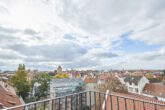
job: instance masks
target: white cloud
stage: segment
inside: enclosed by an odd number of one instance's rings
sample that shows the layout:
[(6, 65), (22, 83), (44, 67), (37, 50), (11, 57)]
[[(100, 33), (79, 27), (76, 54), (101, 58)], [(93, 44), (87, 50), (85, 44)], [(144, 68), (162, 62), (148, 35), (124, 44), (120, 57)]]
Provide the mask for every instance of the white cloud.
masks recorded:
[(165, 29), (165, 23), (160, 22), (158, 25), (155, 25), (151, 27), (148, 29), (141, 30), (139, 33), (139, 31), (135, 33), (132, 37), (132, 39), (136, 40), (140, 40), (145, 42), (149, 44), (154, 44), (163, 45), (161, 44), (165, 45), (165, 31), (162, 29)]
[[(12, 58), (16, 58), (15, 62), (19, 63), (21, 62), (26, 63), (30, 67), (34, 66), (29, 62), (33, 60), (39, 68), (48, 68), (49, 65), (55, 65), (60, 64), (69, 67), (73, 67), (74, 64), (76, 68), (82, 67), (83, 68), (106, 68), (115, 67), (115, 65), (124, 65), (119, 67), (136, 68), (136, 64), (146, 67), (154, 57), (155, 66), (158, 65), (165, 64), (158, 59), (164, 60), (164, 57), (158, 55), (159, 50), (154, 52), (158, 56), (152, 55), (154, 53), (142, 53), (137, 55), (133, 54), (129, 54), (129, 52), (120, 52), (116, 49), (120, 44), (121, 37), (124, 33), (131, 32), (130, 38), (133, 40), (139, 40), (151, 45), (156, 44), (160, 45), (165, 45), (165, 31), (164, 33), (165, 25), (165, 6), (164, 8), (165, 1), (163, 0), (155, 1), (157, 0), (148, 0), (144, 2), (143, 0), (136, 0), (138, 1), (128, 0), (125, 1), (121, 0), (117, 1), (113, 0), (46, 0), (0, 0), (0, 48), (12, 51)], [(1, 59), (9, 52), (3, 51)], [(132, 60), (133, 56), (137, 56), (137, 61)], [(17, 60), (17, 56), (22, 56), (18, 62)], [(87, 61), (86, 67), (83, 61)], [(84, 53), (80, 52), (84, 49)], [(149, 59), (147, 62), (145, 58)]]

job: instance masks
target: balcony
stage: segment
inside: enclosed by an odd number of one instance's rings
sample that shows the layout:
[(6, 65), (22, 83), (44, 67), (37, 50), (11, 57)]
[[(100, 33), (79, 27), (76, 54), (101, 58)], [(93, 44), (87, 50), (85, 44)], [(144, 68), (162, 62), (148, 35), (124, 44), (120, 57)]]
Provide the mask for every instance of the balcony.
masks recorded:
[(40, 101), (22, 105), (3, 109), (4, 110), (165, 110), (165, 103), (163, 102), (158, 101), (150, 99), (143, 100), (136, 98), (127, 97), (127, 96), (118, 95), (110, 93), (105, 93), (94, 91), (83, 91), (85, 92), (76, 93), (65, 96), (53, 98), (54, 99), (48, 99)]

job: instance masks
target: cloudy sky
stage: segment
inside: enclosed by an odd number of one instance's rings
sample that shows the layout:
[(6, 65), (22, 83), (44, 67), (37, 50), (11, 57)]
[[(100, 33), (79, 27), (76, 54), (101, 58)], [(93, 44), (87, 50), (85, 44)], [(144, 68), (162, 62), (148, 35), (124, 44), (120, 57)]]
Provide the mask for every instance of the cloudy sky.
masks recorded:
[(0, 0), (0, 70), (15, 70), (19, 63), (24, 63), (28, 68), (44, 70), (54, 70), (59, 64), (65, 68), (86, 69), (161, 69), (165, 69), (165, 0), (99, 0)]

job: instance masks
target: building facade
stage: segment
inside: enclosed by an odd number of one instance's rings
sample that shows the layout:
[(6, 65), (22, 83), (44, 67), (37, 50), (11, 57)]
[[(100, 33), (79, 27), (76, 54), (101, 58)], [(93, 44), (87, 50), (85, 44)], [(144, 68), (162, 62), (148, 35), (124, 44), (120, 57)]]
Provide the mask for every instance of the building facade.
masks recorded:
[(145, 86), (145, 85), (149, 83), (149, 80), (144, 76), (125, 76), (123, 79), (124, 83), (127, 88), (128, 92), (137, 94), (141, 94)]

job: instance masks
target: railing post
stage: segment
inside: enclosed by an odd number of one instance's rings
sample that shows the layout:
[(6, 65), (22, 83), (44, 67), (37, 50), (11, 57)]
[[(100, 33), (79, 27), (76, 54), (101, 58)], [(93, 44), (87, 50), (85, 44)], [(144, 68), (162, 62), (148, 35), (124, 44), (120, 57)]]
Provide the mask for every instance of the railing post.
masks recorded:
[(135, 110), (135, 101), (133, 99), (133, 110)]
[(99, 92), (99, 106), (100, 110), (101, 110), (101, 94)]
[(26, 110), (26, 106), (24, 106), (24, 110)]
[(96, 92), (94, 92), (94, 99), (95, 103), (94, 101), (95, 105), (95, 110), (96, 110)]
[(45, 110), (46, 106), (45, 101), (44, 104), (44, 110)]
[(83, 106), (82, 106), (83, 108), (85, 104), (86, 105), (85, 93), (82, 93), (82, 97), (83, 103), (82, 102)]
[(91, 106), (91, 91), (89, 92), (90, 98), (90, 109), (92, 109)]
[(81, 105), (80, 103), (81, 107), (80, 106), (81, 110), (82, 110), (82, 105), (83, 107), (82, 103), (83, 105), (82, 100), (83, 102), (82, 97), (82, 93), (80, 93), (80, 99)]
[(120, 109), (119, 106), (119, 97), (117, 95), (117, 109), (119, 110)]
[(78, 95), (76, 93), (76, 110), (78, 109)]
[(72, 102), (73, 98), (73, 95), (71, 95), (71, 110), (73, 110)]
[(106, 94), (104, 94), (105, 106), (105, 110), (106, 110), (107, 106), (106, 108)]
[(143, 101), (143, 110), (145, 110), (145, 103)]
[(55, 104), (54, 100), (50, 100), (52, 101), (52, 105), (51, 110), (54, 110), (54, 102)]
[(113, 104), (112, 99), (112, 95), (110, 95), (110, 98), (111, 110), (113, 110)]
[(35, 106), (34, 110), (37, 110), (37, 107), (35, 102)]
[(67, 95), (65, 98), (65, 110), (67, 110)]
[(154, 104), (154, 110), (157, 110), (156, 104)]
[(61, 103), (61, 98), (59, 98), (59, 109), (57, 110), (61, 110), (61, 106), (60, 101)]
[(126, 98), (124, 98), (125, 106), (125, 110), (127, 110), (127, 102)]
[(85, 92), (85, 107), (87, 104), (87, 92)]
[(144, 101), (143, 103), (143, 110), (145, 110), (145, 106), (146, 108)]

